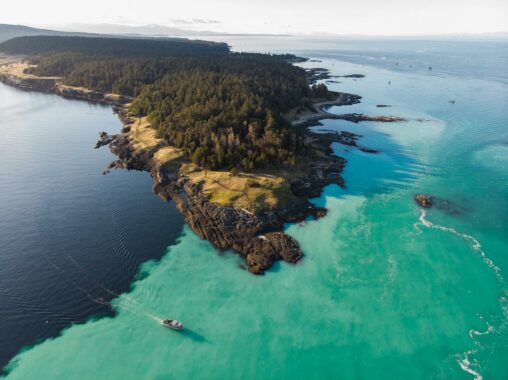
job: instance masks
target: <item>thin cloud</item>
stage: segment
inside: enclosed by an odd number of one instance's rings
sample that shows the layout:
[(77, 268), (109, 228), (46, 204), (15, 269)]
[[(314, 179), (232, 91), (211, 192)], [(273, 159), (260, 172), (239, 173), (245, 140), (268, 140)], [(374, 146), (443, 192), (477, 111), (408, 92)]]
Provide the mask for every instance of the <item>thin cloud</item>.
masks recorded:
[(186, 25), (190, 25), (209, 24), (221, 24), (221, 21), (209, 19), (203, 19), (195, 18), (193, 19), (173, 19), (169, 20), (171, 24)]

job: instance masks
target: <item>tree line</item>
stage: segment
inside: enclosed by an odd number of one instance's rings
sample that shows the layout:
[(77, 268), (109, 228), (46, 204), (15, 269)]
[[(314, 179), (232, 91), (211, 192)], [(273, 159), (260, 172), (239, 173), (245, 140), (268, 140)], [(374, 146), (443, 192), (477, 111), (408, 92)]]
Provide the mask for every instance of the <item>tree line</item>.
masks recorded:
[[(15, 39), (0, 44), (0, 50), (4, 50), (7, 42), (8, 52), (30, 54), (30, 64), (38, 65), (27, 69), (30, 73), (42, 76), (62, 76), (65, 84), (135, 97), (129, 111), (133, 116), (147, 116), (153, 128), (172, 145), (182, 149), (188, 158), (202, 167), (212, 169), (228, 168), (251, 169), (262, 167), (292, 167), (308, 149), (303, 135), (291, 127), (283, 115), (293, 107), (310, 107), (312, 98), (329, 98), (331, 94), (323, 83), (309, 87), (305, 70), (290, 64), (298, 58), (289, 54), (282, 56), (265, 54), (231, 53), (226, 45), (196, 41), (189, 42), (171, 40), (165, 41), (72, 37), (46, 37), (37, 40), (42, 46), (36, 46), (33, 40)], [(69, 45), (69, 41), (61, 38), (74, 40), (75, 44)]]
[(183, 38), (127, 38), (60, 36), (26, 36), (14, 38), (0, 43), (0, 50), (10, 54), (36, 55), (58, 53), (79, 53), (92, 56), (137, 57), (170, 57), (216, 55), (224, 55), (229, 53), (229, 46), (225, 43), (221, 43), (198, 40), (191, 40)]

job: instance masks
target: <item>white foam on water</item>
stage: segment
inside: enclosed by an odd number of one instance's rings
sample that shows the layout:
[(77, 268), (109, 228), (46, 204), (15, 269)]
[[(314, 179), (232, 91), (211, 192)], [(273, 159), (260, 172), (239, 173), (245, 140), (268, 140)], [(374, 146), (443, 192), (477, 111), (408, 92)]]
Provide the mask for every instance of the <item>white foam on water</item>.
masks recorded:
[(480, 243), (477, 239), (470, 235), (463, 233), (459, 232), (453, 228), (434, 224), (426, 219), (425, 218), (426, 214), (425, 210), (421, 210), (419, 221), (426, 227), (440, 230), (452, 233), (453, 234), (471, 242), (472, 244), (472, 248), (480, 254), (483, 260), (495, 273), (497, 278), (500, 282), (504, 282), (501, 272), (500, 268), (496, 266), (492, 260), (486, 256), (485, 252), (484, 252)]
[(484, 331), (483, 332), (472, 329), (470, 329), (469, 334), (472, 340), (476, 336), (478, 336), (487, 335), (494, 331), (494, 327), (490, 324), (487, 322), (486, 321), (487, 327), (488, 328)]
[[(471, 242), (473, 249), (479, 253), (485, 264), (494, 272), (497, 280), (503, 289), (504, 287), (504, 280), (499, 267), (495, 265), (493, 261), (489, 258), (487, 256), (483, 250), (480, 242), (474, 237), (465, 233), (462, 233), (453, 228), (435, 224), (426, 219), (426, 214), (425, 210), (421, 210), (419, 220), (425, 227), (439, 230), (451, 233), (464, 239)], [(482, 380), (483, 377), (477, 368), (481, 365), (480, 364), (477, 359), (470, 359), (470, 355), (474, 355), (478, 352), (474, 349), (473, 349), (456, 356), (457, 362), (462, 370), (474, 376), (474, 380)], [(475, 345), (481, 347), (480, 343), (474, 339), (475, 337), (489, 334), (494, 332), (494, 327), (486, 321), (487, 329), (483, 332), (481, 332), (473, 329), (469, 330), (469, 335)], [(506, 318), (506, 301), (503, 296), (499, 300), (504, 315)]]
[(478, 368), (479, 362), (475, 359), (473, 359), (472, 362), (469, 360), (469, 355), (477, 353), (476, 352), (476, 350), (470, 350), (465, 353), (461, 355), (457, 356), (457, 362), (461, 368), (461, 369), (470, 374), (474, 376), (474, 380), (482, 380), (483, 376), (476, 370), (470, 367), (473, 365)]
[(388, 278), (390, 282), (393, 282), (396, 276), (398, 264), (396, 260), (394, 255), (390, 255), (387, 259), (388, 267)]

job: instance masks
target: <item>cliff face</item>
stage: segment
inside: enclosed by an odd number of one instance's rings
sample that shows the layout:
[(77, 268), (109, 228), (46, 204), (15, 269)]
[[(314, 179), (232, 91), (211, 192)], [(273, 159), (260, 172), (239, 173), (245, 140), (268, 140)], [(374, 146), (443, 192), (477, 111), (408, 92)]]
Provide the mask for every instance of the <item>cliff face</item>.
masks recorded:
[(100, 92), (92, 91), (84, 89), (66, 86), (58, 82), (55, 84), (54, 91), (56, 94), (66, 98), (73, 99), (82, 100), (94, 103), (106, 104), (113, 105), (124, 104), (132, 100), (128, 97), (111, 94), (107, 94)]
[(126, 97), (111, 94), (107, 94), (74, 87), (66, 86), (61, 83), (59, 79), (55, 78), (22, 77), (12, 74), (0, 73), (0, 82), (25, 90), (36, 91), (48, 93), (53, 93), (69, 99), (83, 100), (87, 102), (114, 105), (123, 104), (127, 103), (130, 99)]
[(169, 193), (191, 227), (201, 238), (206, 239), (220, 249), (232, 249), (241, 254), (246, 260), (247, 267), (252, 273), (259, 274), (271, 266), (274, 261), (283, 260), (293, 263), (297, 261), (302, 255), (299, 245), (295, 240), (281, 231), (283, 227), (281, 217), (275, 214), (252, 214), (244, 210), (239, 210), (220, 206), (210, 202), (201, 193), (198, 185), (189, 182), (185, 177), (179, 176), (175, 186), (169, 186)]
[(5, 74), (1, 73), (0, 76), (0, 81), (8, 85), (28, 90), (33, 90), (37, 91), (50, 93), (55, 92), (55, 88), (57, 81), (56, 79), (30, 78), (22, 78), (15, 75)]

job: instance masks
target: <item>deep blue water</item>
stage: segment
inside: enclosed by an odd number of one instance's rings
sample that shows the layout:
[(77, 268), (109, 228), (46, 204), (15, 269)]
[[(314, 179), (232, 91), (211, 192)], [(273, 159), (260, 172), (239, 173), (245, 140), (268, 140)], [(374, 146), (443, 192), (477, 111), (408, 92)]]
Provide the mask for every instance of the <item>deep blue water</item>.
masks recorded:
[(165, 204), (151, 192), (151, 180), (148, 173), (116, 171), (102, 177), (101, 172), (114, 157), (107, 149), (93, 150), (99, 131), (117, 132), (122, 125), (110, 108), (60, 98), (56, 96), (22, 91), (0, 84), (0, 240), (0, 368), (22, 347), (57, 334), (71, 323), (81, 323), (92, 315), (112, 314), (111, 308), (96, 301), (110, 301), (113, 295), (101, 287), (120, 293), (128, 289), (137, 272), (140, 263), (161, 257), (167, 245), (171, 244), (179, 234), (183, 224), (182, 219), (172, 203)]

